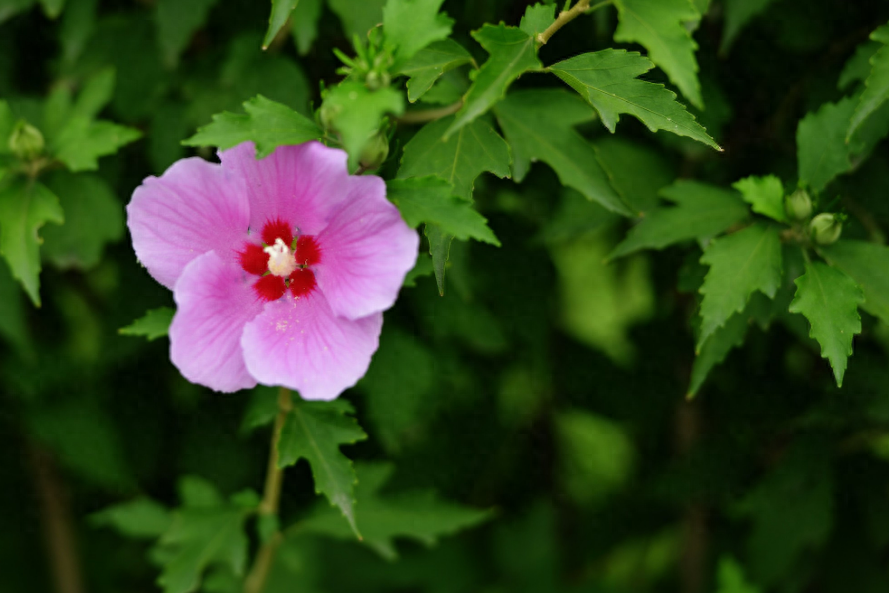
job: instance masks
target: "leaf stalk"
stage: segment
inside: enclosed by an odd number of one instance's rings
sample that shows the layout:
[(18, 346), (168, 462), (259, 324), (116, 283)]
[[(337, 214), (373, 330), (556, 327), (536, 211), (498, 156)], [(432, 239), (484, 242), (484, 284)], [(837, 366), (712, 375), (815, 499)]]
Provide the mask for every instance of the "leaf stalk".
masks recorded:
[(612, 4), (614, 0), (604, 0), (591, 6), (589, 0), (580, 0), (575, 6), (567, 10), (563, 10), (549, 27), (541, 33), (538, 34), (536, 39), (538, 46), (545, 45), (553, 35), (565, 25), (582, 14), (592, 12), (602, 7)]

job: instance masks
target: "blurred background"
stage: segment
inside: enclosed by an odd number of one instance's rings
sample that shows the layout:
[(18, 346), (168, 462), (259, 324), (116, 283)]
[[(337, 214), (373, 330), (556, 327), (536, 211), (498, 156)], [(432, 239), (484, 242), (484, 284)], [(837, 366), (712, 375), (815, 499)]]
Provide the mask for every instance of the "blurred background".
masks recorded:
[[(538, 163), (521, 185), (485, 175), (476, 182), (475, 200), (504, 246), (454, 243), (444, 298), (430, 275), (418, 277), (387, 315), (380, 346), (367, 377), (345, 395), (370, 439), (342, 450), (359, 464), (359, 499), (394, 508), (402, 494), (433, 491), (438, 505), (412, 519), (415, 534), (392, 529), (393, 546), (366, 545), (321, 529), (296, 530), (281, 549), (267, 592), (683, 592), (886, 592), (889, 580), (889, 328), (866, 315), (843, 388), (837, 390), (802, 317), (784, 314), (749, 328), (745, 345), (731, 353), (692, 402), (686, 400), (694, 354), (692, 323), (703, 273), (696, 244), (604, 263), (605, 257), (625, 235), (626, 223), (562, 186), (549, 168)], [(262, 487), (270, 432), (254, 415), (270, 392), (218, 394), (186, 382), (169, 362), (166, 337), (149, 341), (117, 333), (149, 309), (172, 305), (172, 296), (138, 265), (125, 230), (123, 207), (140, 181), (195, 153), (179, 144), (199, 127), (259, 93), (310, 116), (319, 103), (319, 83), (339, 81), (334, 47), (351, 54), (351, 39), (378, 23), (383, 0), (301, 0), (289, 23), (265, 51), (260, 50), (270, 3), (245, 0), (0, 0), (0, 95), (16, 115), (51, 135), (56, 102), (80, 96), (98, 76), (114, 85), (95, 116), (140, 131), (86, 174), (49, 170), (40, 178), (60, 196), (67, 222), (44, 226), (39, 309), (0, 262), (0, 590), (5, 592), (108, 593), (155, 592), (160, 552), (153, 542), (169, 522), (169, 510), (197, 487), (228, 494)], [(889, 19), (889, 5), (839, 0), (749, 0), (766, 7), (740, 31), (725, 31), (725, 3), (714, 0), (695, 34), (705, 107), (698, 117), (726, 151), (723, 155), (680, 138), (650, 132), (629, 117), (612, 136), (596, 121), (580, 129), (619, 174), (614, 184), (654, 205), (658, 190), (680, 176), (726, 185), (749, 174), (796, 175), (795, 130), (805, 113), (843, 95), (836, 82), (845, 71), (845, 89), (861, 84), (868, 34)], [(889, 224), (889, 152), (881, 144), (866, 163), (831, 187), (852, 213), (843, 236), (878, 239)], [(517, 24), (529, 3), (517, 0), (447, 0), (443, 8), (456, 20), (454, 36), (482, 61), (484, 53), (468, 34), (486, 22)], [(611, 46), (616, 12), (608, 8), (569, 24), (541, 53), (544, 63)], [(300, 462), (285, 475), (281, 525), (298, 524), (318, 503), (307, 464)], [(380, 174), (390, 177), (415, 127), (400, 126)], [(125, 519), (108, 510), (133, 500), (150, 501)], [(230, 581), (215, 575), (203, 583), (204, 591), (230, 591)], [(458, 95), (468, 84), (465, 71), (445, 78)], [(529, 73), (516, 88), (557, 84)], [(423, 97), (431, 105), (451, 102), (445, 89)], [(444, 520), (445, 509), (460, 508), (465, 520)], [(664, 82), (658, 69), (646, 77)]]

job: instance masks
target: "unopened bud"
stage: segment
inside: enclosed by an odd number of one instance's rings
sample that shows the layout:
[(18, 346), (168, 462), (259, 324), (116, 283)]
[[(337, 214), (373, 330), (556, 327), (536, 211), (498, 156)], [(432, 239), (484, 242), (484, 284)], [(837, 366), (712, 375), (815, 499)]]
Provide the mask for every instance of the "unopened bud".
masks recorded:
[(45, 144), (42, 133), (36, 128), (23, 120), (19, 120), (16, 124), (8, 140), (8, 145), (10, 149), (16, 157), (29, 160), (32, 159), (41, 153)]
[(823, 213), (814, 217), (809, 226), (809, 234), (816, 243), (820, 245), (828, 245), (832, 244), (838, 240), (842, 231), (842, 222), (835, 214), (829, 213)]
[(808, 219), (811, 215), (812, 211), (812, 201), (805, 189), (799, 188), (790, 195), (785, 198), (785, 209), (787, 214), (791, 219), (800, 221)]
[(366, 170), (375, 169), (381, 166), (388, 156), (389, 150), (389, 143), (385, 134), (381, 132), (377, 132), (365, 145), (359, 158), (360, 163)]

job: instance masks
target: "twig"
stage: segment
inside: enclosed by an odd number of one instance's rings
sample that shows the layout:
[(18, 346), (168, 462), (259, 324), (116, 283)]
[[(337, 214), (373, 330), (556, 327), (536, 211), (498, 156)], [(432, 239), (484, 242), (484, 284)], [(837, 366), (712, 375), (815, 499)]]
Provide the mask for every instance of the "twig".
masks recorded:
[(594, 11), (602, 7), (612, 4), (613, 0), (605, 0), (594, 5), (590, 6), (590, 0), (580, 0), (576, 5), (568, 10), (562, 11), (551, 25), (545, 30), (537, 35), (536, 41), (540, 45), (546, 44), (553, 35), (566, 24), (582, 14)]

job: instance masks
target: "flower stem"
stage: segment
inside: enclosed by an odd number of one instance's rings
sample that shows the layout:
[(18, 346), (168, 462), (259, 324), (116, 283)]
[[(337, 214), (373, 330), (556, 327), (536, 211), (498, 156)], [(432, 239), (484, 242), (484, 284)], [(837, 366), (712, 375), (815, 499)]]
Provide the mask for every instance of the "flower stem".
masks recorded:
[(538, 34), (537, 39), (538, 46), (546, 44), (553, 35), (566, 24), (582, 14), (595, 11), (599, 8), (612, 4), (614, 0), (604, 0), (591, 6), (589, 0), (580, 0), (575, 6), (567, 10), (562, 11), (551, 25), (544, 31)]
[[(283, 387), (279, 389), (278, 400), (278, 413), (275, 420), (270, 448), (267, 472), (263, 496), (257, 510), (260, 517), (277, 515), (279, 506), (283, 477), (283, 472), (278, 466), (278, 445), (285, 421), (292, 408), (291, 392)], [(279, 530), (261, 545), (244, 583), (244, 593), (259, 593), (263, 590), (274, 559), (275, 553), (283, 538)]]
[(407, 124), (412, 124), (423, 123), (439, 119), (452, 114), (459, 110), (463, 105), (462, 99), (452, 104), (439, 108), (424, 110), (410, 111), (401, 116), (394, 118), (398, 123)]

